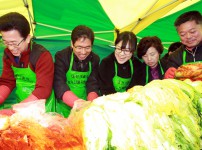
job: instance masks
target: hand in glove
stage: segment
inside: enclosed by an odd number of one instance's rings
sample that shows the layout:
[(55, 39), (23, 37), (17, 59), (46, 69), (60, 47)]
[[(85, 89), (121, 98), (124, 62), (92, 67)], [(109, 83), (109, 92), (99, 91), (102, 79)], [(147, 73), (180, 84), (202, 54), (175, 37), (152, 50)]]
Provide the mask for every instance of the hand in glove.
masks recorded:
[(15, 113), (12, 109), (2, 109), (1, 111), (0, 109), (0, 114), (3, 115), (10, 116)]
[(173, 79), (175, 76), (175, 72), (177, 69), (173, 67), (172, 67), (168, 69), (165, 74), (164, 79)]
[(92, 92), (88, 93), (87, 99), (88, 101), (92, 101), (98, 97), (98, 94), (95, 92)]
[(84, 107), (86, 106), (84, 105), (91, 102), (81, 99), (79, 99), (75, 101), (74, 104), (73, 109), (79, 110), (83, 108)]
[(22, 103), (24, 103), (34, 101), (39, 99), (34, 95), (32, 93), (30, 96), (21, 102)]
[(0, 104), (2, 104), (4, 102), (11, 92), (11, 90), (7, 87), (8, 86), (2, 85), (0, 87)]
[(79, 99), (72, 91), (67, 91), (63, 94), (62, 98), (63, 102), (67, 104), (68, 106), (73, 107), (74, 106), (74, 102)]

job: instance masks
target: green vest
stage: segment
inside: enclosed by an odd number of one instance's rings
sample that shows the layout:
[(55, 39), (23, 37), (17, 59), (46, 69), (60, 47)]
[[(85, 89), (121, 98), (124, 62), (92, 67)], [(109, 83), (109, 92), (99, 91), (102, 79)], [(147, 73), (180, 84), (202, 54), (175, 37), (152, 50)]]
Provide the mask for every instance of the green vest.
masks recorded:
[[(14, 75), (16, 79), (16, 87), (13, 91), (16, 95), (16, 100), (11, 103), (7, 104), (5, 103), (1, 105), (0, 104), (0, 109), (11, 108), (13, 104), (18, 103), (22, 101), (28, 97), (31, 94), (35, 87), (36, 81), (36, 76), (35, 72), (32, 71), (28, 65), (28, 68), (19, 68), (12, 66), (11, 67), (14, 73)], [(56, 110), (56, 103), (55, 96), (53, 90), (50, 96), (46, 101), (46, 112), (55, 112)], [(31, 41), (31, 51), (32, 49), (33, 44)], [(39, 55), (38, 55), (34, 55), (32, 56), (39, 57)], [(30, 60), (31, 62), (35, 64), (37, 62), (32, 62), (30, 58)], [(34, 48), (37, 49), (37, 47)]]
[(129, 61), (130, 63), (131, 73), (131, 77), (129, 78), (123, 78), (118, 76), (117, 73), (118, 71), (116, 62), (114, 62), (115, 66), (115, 75), (112, 80), (113, 81), (113, 85), (115, 89), (116, 92), (125, 92), (131, 81), (131, 79), (133, 75), (133, 66), (131, 58)]
[[(15, 89), (17, 99), (17, 103), (19, 103), (25, 99), (31, 94), (35, 87), (36, 81), (36, 75), (29, 67), (27, 68), (17, 68), (13, 66), (12, 65), (12, 69), (14, 73), (14, 75), (16, 79), (16, 91)], [(46, 112), (55, 112), (55, 98), (53, 90), (50, 96), (46, 101)]]
[[(146, 79), (145, 84), (148, 84), (149, 80), (149, 67), (150, 66), (146, 65), (146, 77), (145, 81)], [(164, 72), (163, 67), (162, 68), (161, 64), (159, 60), (158, 63), (160, 66), (161, 73), (163, 76)]]
[[(70, 87), (70, 89), (78, 98), (86, 100), (87, 94), (86, 87), (86, 83), (90, 74), (92, 69), (91, 68), (91, 61), (89, 64), (89, 71), (85, 72), (83, 72), (73, 71), (72, 69), (74, 57), (72, 52), (70, 63), (69, 69), (66, 74), (66, 78), (67, 80), (66, 84)], [(57, 103), (56, 109), (58, 113), (64, 116), (64, 117), (68, 117), (70, 113), (72, 108), (65, 104), (62, 100), (58, 100)]]
[(69, 70), (68, 70), (66, 74), (67, 82), (66, 82), (68, 86), (69, 86), (71, 91), (78, 97), (81, 99), (87, 100), (87, 96), (86, 83), (90, 74), (92, 69), (91, 66), (91, 62), (89, 62), (89, 71), (85, 72), (81, 72), (72, 70), (73, 62), (74, 58), (73, 56), (73, 52), (71, 56), (71, 57)]

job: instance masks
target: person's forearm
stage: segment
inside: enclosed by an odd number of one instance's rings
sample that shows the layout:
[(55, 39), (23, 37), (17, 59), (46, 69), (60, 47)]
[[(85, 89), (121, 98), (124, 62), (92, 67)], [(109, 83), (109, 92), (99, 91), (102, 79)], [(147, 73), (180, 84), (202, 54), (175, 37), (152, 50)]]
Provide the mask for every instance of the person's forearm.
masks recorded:
[(62, 98), (63, 102), (67, 104), (68, 106), (73, 107), (75, 101), (79, 99), (72, 91), (67, 91), (63, 94)]
[(22, 103), (34, 101), (39, 99), (35, 96), (36, 95), (31, 94), (26, 98), (26, 99), (22, 101)]
[(3, 85), (1, 85), (0, 88), (0, 104), (2, 104), (10, 94), (11, 92), (11, 91), (7, 86)]

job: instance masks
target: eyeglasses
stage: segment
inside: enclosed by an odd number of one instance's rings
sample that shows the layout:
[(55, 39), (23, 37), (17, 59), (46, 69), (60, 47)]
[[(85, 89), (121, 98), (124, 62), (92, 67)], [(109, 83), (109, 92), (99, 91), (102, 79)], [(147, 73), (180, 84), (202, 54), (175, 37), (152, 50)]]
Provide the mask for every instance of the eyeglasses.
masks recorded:
[(1, 43), (5, 45), (5, 46), (9, 46), (18, 47), (25, 39), (24, 38), (18, 43), (14, 42), (8, 43), (2, 39), (1, 38)]
[(88, 46), (84, 47), (80, 46), (74, 46), (75, 50), (78, 51), (82, 51), (84, 49), (86, 51), (91, 51), (92, 47), (93, 46)]
[(125, 55), (130, 55), (131, 53), (132, 52), (128, 49), (122, 49), (118, 47), (116, 47), (115, 50), (115, 52), (119, 54), (123, 51)]

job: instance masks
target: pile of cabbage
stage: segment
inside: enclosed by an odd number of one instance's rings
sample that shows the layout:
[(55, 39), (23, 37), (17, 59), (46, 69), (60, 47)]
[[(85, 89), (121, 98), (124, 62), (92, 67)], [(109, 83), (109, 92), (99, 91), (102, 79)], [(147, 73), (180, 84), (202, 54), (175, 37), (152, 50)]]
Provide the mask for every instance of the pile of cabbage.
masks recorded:
[(202, 81), (197, 81), (193, 82), (189, 80), (181, 81), (173, 79), (166, 79), (164, 80), (155, 80), (144, 86), (136, 86), (124, 93), (117, 93), (100, 97), (95, 100), (91, 103), (88, 103), (85, 107), (78, 109), (73, 109), (69, 118), (73, 120), (72, 125), (79, 127), (74, 130), (80, 130), (80, 132), (76, 132), (81, 134), (83, 141), (87, 150), (149, 150), (153, 149), (168, 150), (196, 150), (200, 150), (200, 145), (201, 129), (200, 122), (202, 98)]

